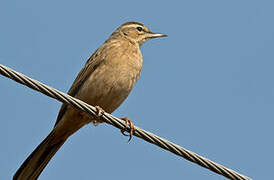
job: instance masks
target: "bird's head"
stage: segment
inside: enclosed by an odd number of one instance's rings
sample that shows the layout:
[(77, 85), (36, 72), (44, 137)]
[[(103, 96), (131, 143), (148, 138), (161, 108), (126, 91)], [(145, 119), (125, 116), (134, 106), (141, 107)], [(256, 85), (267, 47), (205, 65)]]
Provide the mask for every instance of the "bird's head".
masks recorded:
[(136, 22), (128, 22), (126, 23), (121, 25), (113, 34), (114, 35), (118, 35), (123, 37), (131, 41), (132, 42), (139, 44), (139, 46), (140, 46), (148, 40), (154, 38), (167, 36), (166, 34), (156, 33), (151, 32), (147, 27), (140, 23)]

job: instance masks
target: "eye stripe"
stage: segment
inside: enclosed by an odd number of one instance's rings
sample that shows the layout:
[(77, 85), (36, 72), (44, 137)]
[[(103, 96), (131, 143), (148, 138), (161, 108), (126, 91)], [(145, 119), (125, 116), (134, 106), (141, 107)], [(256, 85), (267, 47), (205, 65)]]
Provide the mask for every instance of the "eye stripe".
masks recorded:
[(118, 28), (132, 28), (143, 27), (137, 24), (131, 24), (129, 25), (123, 25)]

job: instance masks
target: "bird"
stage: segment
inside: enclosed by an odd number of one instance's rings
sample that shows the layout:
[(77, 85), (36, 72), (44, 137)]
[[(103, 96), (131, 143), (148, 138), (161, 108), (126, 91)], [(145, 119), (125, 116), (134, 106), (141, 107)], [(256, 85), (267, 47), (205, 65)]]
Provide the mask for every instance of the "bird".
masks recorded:
[[(117, 109), (128, 96), (139, 77), (141, 72), (143, 61), (142, 55), (140, 48), (147, 40), (155, 38), (168, 36), (166, 34), (154, 33), (142, 23), (131, 21), (132, 22), (127, 22), (118, 27), (110, 36), (89, 58), (77, 76), (68, 92), (68, 94), (89, 104), (96, 107), (98, 115), (98, 117), (92, 117), (80, 110), (76, 109), (69, 105), (65, 104), (62, 105), (58, 114), (56, 122), (53, 129), (49, 134), (27, 158), (13, 176), (13, 180), (33, 180), (37, 179), (51, 159), (70, 136), (86, 124), (92, 123), (95, 125), (104, 122), (99, 118), (104, 112), (111, 113)], [(129, 125), (131, 138), (134, 128), (132, 121), (128, 117), (122, 118)]]

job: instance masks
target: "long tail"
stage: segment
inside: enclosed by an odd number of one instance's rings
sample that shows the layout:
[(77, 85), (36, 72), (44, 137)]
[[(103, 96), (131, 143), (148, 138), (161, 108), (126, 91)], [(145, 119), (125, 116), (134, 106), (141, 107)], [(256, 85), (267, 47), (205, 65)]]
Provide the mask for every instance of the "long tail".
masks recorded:
[(65, 142), (67, 138), (58, 138), (54, 135), (54, 131), (52, 131), (42, 142), (29, 156), (24, 162), (14, 175), (13, 180), (36, 180), (54, 155), (64, 143)]

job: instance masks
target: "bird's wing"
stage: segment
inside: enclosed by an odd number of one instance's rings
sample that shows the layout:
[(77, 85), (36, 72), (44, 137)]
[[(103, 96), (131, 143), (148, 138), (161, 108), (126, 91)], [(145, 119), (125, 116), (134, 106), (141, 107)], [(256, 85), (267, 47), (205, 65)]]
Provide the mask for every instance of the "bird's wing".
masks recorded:
[[(103, 62), (103, 58), (101, 58), (99, 57), (100, 51), (98, 48), (87, 61), (85, 65), (81, 70), (77, 76), (68, 92), (68, 94), (74, 97), (75, 97), (77, 93), (86, 80), (94, 70), (98, 67), (101, 62)], [(56, 126), (57, 124), (62, 118), (65, 113), (67, 108), (67, 104), (63, 104), (60, 109), (55, 125)]]

